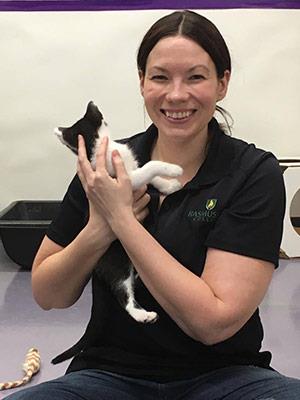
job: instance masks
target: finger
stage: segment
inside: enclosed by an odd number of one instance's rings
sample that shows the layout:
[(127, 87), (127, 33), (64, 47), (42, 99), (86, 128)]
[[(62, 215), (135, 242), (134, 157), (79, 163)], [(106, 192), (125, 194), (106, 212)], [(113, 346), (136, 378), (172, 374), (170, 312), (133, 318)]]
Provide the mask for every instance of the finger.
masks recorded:
[(118, 180), (121, 179), (125, 179), (125, 180), (129, 179), (129, 176), (128, 175), (123, 161), (118, 150), (114, 150), (112, 153), (112, 163), (115, 171), (116, 177)]
[(92, 168), (90, 163), (87, 157), (87, 154), (84, 140), (82, 136), (80, 134), (78, 137), (78, 165), (80, 169), (83, 174), (87, 173), (92, 172)]
[(87, 154), (85, 144), (85, 142), (82, 135), (79, 134), (78, 137), (78, 156), (81, 155), (79, 156), (87, 158)]
[(106, 158), (108, 145), (109, 138), (106, 136), (105, 136), (101, 139), (99, 147), (96, 154), (96, 169), (99, 170), (107, 170), (106, 162)]
[(148, 216), (149, 212), (148, 208), (144, 208), (143, 210), (137, 213), (134, 213), (136, 218), (139, 222), (143, 222), (146, 217)]
[(139, 199), (133, 202), (133, 207), (136, 212), (138, 212), (143, 209), (147, 206), (150, 200), (150, 195), (148, 194), (146, 194)]
[(86, 154), (85, 144), (82, 136), (78, 136), (78, 148), (77, 169), (77, 173), (82, 184), (85, 190), (86, 190), (87, 186), (87, 181), (89, 176), (92, 176), (93, 172), (93, 170), (89, 161)]
[(133, 197), (134, 201), (136, 201), (141, 198), (145, 194), (147, 189), (147, 185), (146, 184), (137, 189), (133, 192)]
[(80, 180), (82, 185), (84, 188), (85, 190), (86, 186), (86, 181), (84, 176), (81, 170), (81, 168), (79, 164), (79, 161), (77, 164), (77, 174)]

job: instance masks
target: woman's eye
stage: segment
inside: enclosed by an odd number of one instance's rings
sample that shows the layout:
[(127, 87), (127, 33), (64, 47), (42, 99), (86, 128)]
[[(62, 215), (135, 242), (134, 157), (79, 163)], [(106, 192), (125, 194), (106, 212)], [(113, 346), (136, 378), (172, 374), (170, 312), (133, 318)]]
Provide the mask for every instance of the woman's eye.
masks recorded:
[(195, 81), (199, 80), (202, 80), (206, 79), (205, 76), (204, 76), (200, 74), (197, 74), (193, 75), (188, 79), (193, 80), (197, 80)]
[(151, 80), (159, 80), (157, 81), (167, 80), (167, 77), (163, 75), (155, 75), (151, 77)]

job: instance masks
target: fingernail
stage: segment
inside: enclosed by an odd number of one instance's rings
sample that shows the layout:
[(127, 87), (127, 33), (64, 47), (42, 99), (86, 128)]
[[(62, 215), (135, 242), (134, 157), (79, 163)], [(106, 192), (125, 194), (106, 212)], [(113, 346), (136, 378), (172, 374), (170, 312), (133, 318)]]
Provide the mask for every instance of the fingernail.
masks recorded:
[(121, 158), (120, 157), (120, 154), (118, 150), (113, 150), (112, 155), (112, 156), (116, 158), (117, 157)]

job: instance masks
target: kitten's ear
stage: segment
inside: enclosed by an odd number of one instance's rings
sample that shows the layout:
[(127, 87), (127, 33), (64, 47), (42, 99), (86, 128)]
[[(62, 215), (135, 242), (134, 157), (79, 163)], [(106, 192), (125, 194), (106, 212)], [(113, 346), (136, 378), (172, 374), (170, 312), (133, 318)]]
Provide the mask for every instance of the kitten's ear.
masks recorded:
[(103, 119), (103, 115), (102, 114), (99, 110), (97, 106), (92, 102), (94, 101), (90, 101), (88, 104), (86, 113), (84, 117), (85, 118), (87, 118), (96, 128), (100, 127)]

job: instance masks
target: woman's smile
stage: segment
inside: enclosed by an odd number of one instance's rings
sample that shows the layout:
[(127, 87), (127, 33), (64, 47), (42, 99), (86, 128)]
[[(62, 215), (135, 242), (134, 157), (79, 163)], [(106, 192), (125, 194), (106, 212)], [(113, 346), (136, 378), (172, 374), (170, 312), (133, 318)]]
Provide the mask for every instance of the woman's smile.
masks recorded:
[(175, 110), (165, 109), (161, 109), (162, 114), (164, 115), (169, 122), (174, 123), (184, 123), (188, 121), (189, 121), (196, 111), (195, 109), (189, 110)]

